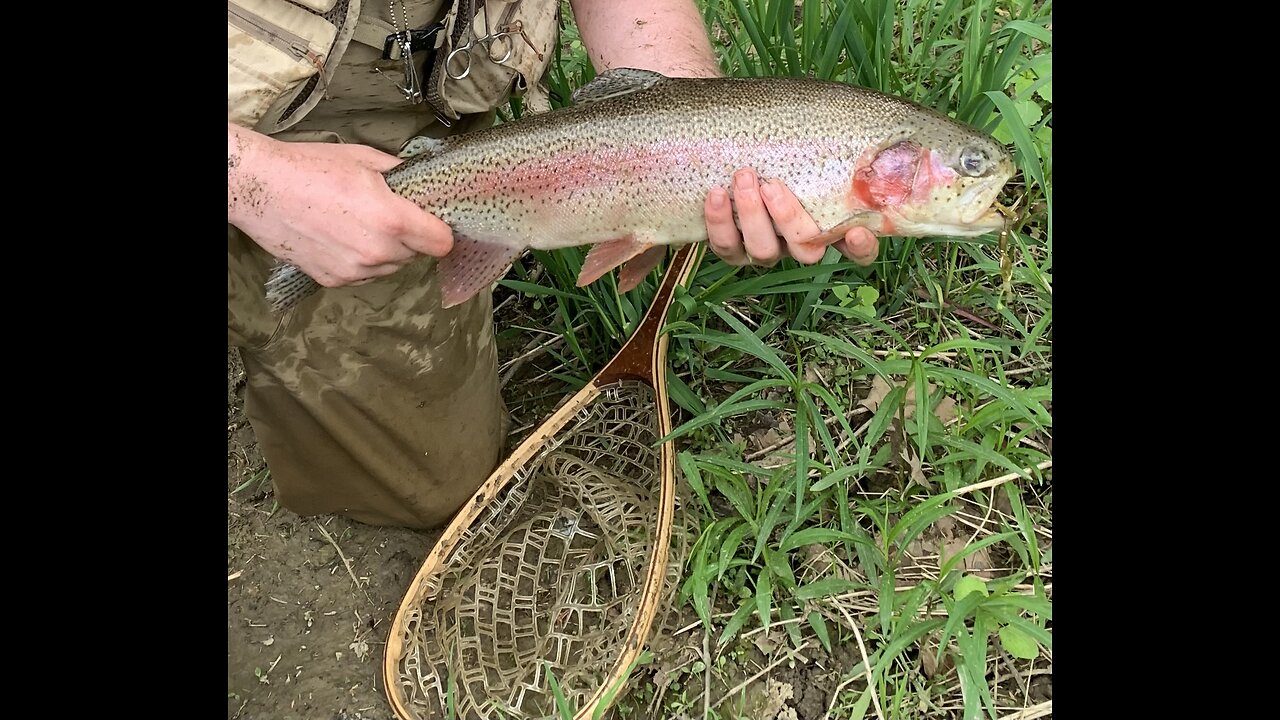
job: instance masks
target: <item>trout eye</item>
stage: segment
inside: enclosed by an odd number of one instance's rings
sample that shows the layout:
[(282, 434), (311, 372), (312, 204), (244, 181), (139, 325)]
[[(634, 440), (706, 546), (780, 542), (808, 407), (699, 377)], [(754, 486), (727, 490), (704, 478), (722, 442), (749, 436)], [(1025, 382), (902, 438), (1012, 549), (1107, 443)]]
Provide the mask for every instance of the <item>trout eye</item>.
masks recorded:
[(981, 149), (974, 147), (967, 147), (961, 152), (960, 159), (960, 165), (963, 172), (968, 176), (975, 177), (983, 175), (990, 166), (990, 162), (986, 152)]

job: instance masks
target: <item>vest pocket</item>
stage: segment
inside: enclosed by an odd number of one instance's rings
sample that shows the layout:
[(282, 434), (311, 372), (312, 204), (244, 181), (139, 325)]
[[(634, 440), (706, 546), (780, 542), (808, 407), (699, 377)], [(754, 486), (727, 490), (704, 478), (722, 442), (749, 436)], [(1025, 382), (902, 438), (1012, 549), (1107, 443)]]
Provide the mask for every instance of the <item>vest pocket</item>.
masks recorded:
[[(559, 3), (542, 0), (489, 0), (487, 15), (478, 5), (474, 17), (468, 16), (469, 5), (465, 1), (456, 3), (446, 20), (444, 43), (438, 50), (429, 80), (427, 99), (453, 119), (466, 114), (486, 112), (503, 104), (513, 94), (520, 95), (540, 82), (553, 60), (559, 33)], [(494, 35), (500, 36), (488, 45), (475, 41)], [(450, 53), (457, 52), (450, 63)]]
[[(255, 128), (261, 125), (272, 125), (287, 110), (306, 81), (324, 70), (338, 34), (338, 27), (324, 17), (282, 0), (228, 0), (228, 120), (238, 125)], [(337, 0), (309, 0), (307, 4), (332, 8)]]

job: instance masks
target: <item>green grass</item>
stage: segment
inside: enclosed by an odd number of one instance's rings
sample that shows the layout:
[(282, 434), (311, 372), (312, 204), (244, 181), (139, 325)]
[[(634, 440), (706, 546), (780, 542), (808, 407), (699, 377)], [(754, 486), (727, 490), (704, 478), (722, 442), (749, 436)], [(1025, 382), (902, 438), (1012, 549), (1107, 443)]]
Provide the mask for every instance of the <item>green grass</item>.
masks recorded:
[[(827, 653), (848, 647), (856, 661), (834, 666), (832, 718), (995, 718), (1032, 704), (1024, 686), (1052, 664), (1051, 602), (1052, 198), (1051, 2), (931, 0), (802, 2), (698, 0), (726, 74), (803, 75), (868, 86), (914, 99), (990, 132), (1011, 146), (1019, 171), (1001, 199), (1018, 217), (1007, 234), (962, 241), (921, 238), (883, 238), (877, 263), (862, 269), (830, 251), (821, 264), (803, 267), (787, 259), (771, 270), (731, 267), (708, 257), (678, 299), (671, 322), (670, 375), (681, 475), (688, 485), (701, 530), (690, 554), (679, 600), (699, 626), (681, 639), (700, 649), (705, 638), (724, 689), (751, 673), (744, 658), (755, 637), (778, 637), (777, 656), (806, 643)], [(611, 275), (585, 289), (573, 286), (586, 251), (566, 250), (528, 256), (504, 284), (533, 298), (546, 326), (565, 333), (568, 342), (550, 352), (564, 386), (581, 385), (621, 347), (652, 299), (657, 273), (632, 293), (620, 294)], [(560, 103), (594, 74), (570, 22), (551, 81)], [(706, 661), (678, 672), (664, 699), (666, 712), (702, 712)], [(642, 699), (656, 696), (642, 669), (617, 708), (626, 717), (644, 717)], [(774, 430), (781, 447), (764, 453), (761, 425)], [(708, 717), (730, 717), (728, 702)]]

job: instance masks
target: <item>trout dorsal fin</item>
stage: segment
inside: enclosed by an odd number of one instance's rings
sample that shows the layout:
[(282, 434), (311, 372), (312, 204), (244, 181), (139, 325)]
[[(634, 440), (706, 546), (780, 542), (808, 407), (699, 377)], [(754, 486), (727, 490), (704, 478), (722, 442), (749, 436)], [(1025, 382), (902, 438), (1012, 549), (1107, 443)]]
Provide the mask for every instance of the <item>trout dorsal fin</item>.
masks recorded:
[(407, 140), (402, 146), (397, 156), (402, 159), (408, 159), (422, 155), (430, 156), (436, 154), (442, 150), (444, 146), (444, 142), (439, 139), (426, 136), (414, 136)]
[(649, 88), (661, 81), (668, 79), (663, 75), (652, 71), (630, 68), (614, 68), (600, 74), (594, 79), (574, 92), (572, 98), (574, 103), (579, 105), (631, 93)]

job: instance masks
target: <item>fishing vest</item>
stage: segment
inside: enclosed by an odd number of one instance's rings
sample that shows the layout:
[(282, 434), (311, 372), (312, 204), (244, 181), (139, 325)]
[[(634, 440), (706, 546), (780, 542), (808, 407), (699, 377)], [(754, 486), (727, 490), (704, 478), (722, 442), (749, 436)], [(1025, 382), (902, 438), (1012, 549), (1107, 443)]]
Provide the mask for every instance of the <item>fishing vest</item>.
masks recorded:
[[(489, 112), (514, 96), (524, 96), (531, 112), (544, 111), (549, 104), (540, 83), (554, 57), (558, 37), (559, 3), (552, 0), (274, 0), (228, 0), (228, 121), (267, 134), (276, 134), (300, 122), (324, 97), (326, 87), (353, 42), (375, 49), (369, 82), (407, 87), (403, 52), (407, 43), (425, 105), (446, 125), (464, 115)], [(503, 35), (489, 44), (480, 41), (492, 33)]]

